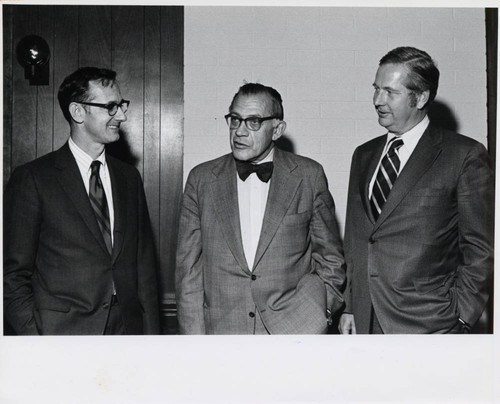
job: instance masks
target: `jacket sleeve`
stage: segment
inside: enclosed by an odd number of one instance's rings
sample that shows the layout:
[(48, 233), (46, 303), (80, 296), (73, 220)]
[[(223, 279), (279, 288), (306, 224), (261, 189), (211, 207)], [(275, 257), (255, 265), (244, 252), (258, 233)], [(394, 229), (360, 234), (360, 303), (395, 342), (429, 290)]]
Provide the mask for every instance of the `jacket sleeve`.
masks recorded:
[(458, 216), (458, 240), (462, 258), (457, 270), (457, 277), (453, 291), (457, 296), (459, 317), (472, 326), (477, 321), (483, 310), (490, 293), (493, 267), (493, 187), (492, 172), (488, 155), (483, 145), (477, 143), (469, 152), (463, 164), (458, 183), (457, 192)]
[(181, 206), (177, 247), (175, 281), (176, 279), (176, 296), (180, 334), (205, 334), (205, 327), (203, 306), (204, 300), (203, 277), (203, 259), (201, 225), (201, 220), (198, 201), (198, 196), (195, 175), (191, 172), (187, 181)]
[(143, 320), (143, 333), (155, 335), (160, 333), (159, 306), (157, 270), (157, 265), (150, 219), (142, 181), (139, 174), (137, 172), (138, 180), (139, 222), (139, 228), (140, 236), (138, 240), (138, 294), (141, 304), (144, 309)]
[(17, 334), (22, 335), (39, 335), (34, 318), (34, 299), (31, 281), (35, 268), (35, 262), (41, 223), (41, 207), (34, 179), (27, 166), (22, 166), (14, 171), (4, 193), (4, 209), (3, 213), (4, 225), (3, 240), (4, 268), (3, 279), (4, 315)]
[(357, 159), (357, 148), (353, 155), (351, 164), (348, 191), (347, 207), (345, 228), (344, 237), (344, 247), (346, 263), (346, 283), (343, 296), (344, 296), (345, 305), (344, 312), (348, 313), (352, 313), (352, 273), (353, 269), (352, 260), (350, 254), (352, 250), (352, 241), (351, 239), (353, 235), (353, 224), (352, 222), (354, 213), (351, 211), (354, 205), (354, 201), (352, 199), (357, 192), (353, 175), (353, 173), (357, 171), (355, 167)]
[(335, 207), (333, 199), (328, 189), (326, 177), (321, 166), (317, 173), (315, 183), (315, 194), (313, 208), (313, 214), (310, 226), (311, 232), (312, 259), (315, 273), (319, 276), (324, 283), (327, 291), (327, 309), (334, 313), (341, 309), (344, 303), (342, 295), (345, 279), (345, 263), (343, 253), (342, 242), (340, 237), (338, 224), (335, 217)]

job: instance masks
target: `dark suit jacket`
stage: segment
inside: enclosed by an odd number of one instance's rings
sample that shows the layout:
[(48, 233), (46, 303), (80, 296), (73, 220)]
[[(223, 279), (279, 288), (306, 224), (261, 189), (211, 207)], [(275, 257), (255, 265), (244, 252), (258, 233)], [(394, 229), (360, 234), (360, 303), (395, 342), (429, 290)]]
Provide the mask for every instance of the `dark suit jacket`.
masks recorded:
[(396, 182), (378, 219), (374, 220), (368, 197), (368, 186), (385, 145), (385, 134), (358, 147), (353, 154), (348, 195), (345, 240), (346, 259), (348, 271), (348, 284), (345, 294), (348, 312), (353, 313), (358, 333), (369, 333), (371, 303), (385, 333), (442, 333), (450, 331), (457, 323), (459, 317), (471, 325), (475, 323), (483, 311), (490, 287), (493, 261), (492, 230), (493, 193), (492, 172), (485, 148), (479, 143), (462, 135), (429, 126), (423, 135)]
[(236, 171), (234, 159), (230, 154), (202, 164), (192, 170), (187, 181), (181, 210), (176, 273), (176, 291), (181, 334), (253, 334), (255, 319), (248, 314), (258, 311), (267, 330), (272, 334), (325, 333), (327, 326), (326, 309), (337, 311), (343, 304), (341, 290), (345, 277), (343, 253), (334, 213), (334, 205), (322, 167), (312, 160), (276, 149), (274, 156), (274, 168), (260, 238), (252, 271), (248, 268), (242, 244), (238, 204)]
[(17, 333), (22, 335), (37, 334), (66, 335), (102, 334), (107, 320), (113, 280), (120, 305), (127, 334), (159, 334), (159, 319), (155, 261), (152, 235), (142, 182), (136, 169), (110, 156), (106, 156), (111, 179), (115, 217), (113, 254), (108, 253), (93, 212), (76, 162), (67, 143), (62, 148), (16, 169), (9, 180), (4, 196), (4, 314)]

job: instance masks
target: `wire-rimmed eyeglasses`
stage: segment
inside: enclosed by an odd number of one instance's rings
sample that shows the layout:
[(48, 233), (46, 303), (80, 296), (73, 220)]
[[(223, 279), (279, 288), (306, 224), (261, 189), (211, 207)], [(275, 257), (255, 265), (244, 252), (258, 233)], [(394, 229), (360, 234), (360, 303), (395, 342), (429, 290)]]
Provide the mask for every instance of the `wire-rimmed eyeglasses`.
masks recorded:
[(224, 116), (228, 125), (230, 129), (238, 129), (243, 121), (246, 127), (252, 131), (258, 131), (261, 127), (263, 122), (268, 120), (275, 119), (279, 118), (275, 116), (263, 117), (257, 117), (253, 116), (245, 118), (240, 117), (232, 114), (228, 114)]
[(110, 116), (114, 116), (117, 112), (119, 106), (123, 113), (125, 113), (128, 109), (130, 102), (131, 101), (122, 99), (120, 102), (110, 102), (106, 104), (98, 103), (85, 102), (79, 101), (78, 103), (86, 105), (98, 107), (107, 109)]

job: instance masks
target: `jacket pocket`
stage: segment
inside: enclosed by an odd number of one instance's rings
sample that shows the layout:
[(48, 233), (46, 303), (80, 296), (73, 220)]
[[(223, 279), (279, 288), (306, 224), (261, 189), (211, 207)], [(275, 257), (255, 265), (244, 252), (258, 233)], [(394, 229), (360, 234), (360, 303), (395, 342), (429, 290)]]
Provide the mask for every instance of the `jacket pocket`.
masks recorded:
[(434, 196), (439, 197), (437, 196), (442, 196), (447, 194), (447, 190), (443, 188), (422, 188), (412, 191), (411, 194), (413, 196), (432, 197)]
[(301, 213), (295, 214), (285, 215), (283, 219), (283, 225), (288, 226), (297, 226), (305, 224), (310, 222), (312, 214), (312, 212), (310, 211), (306, 211)]

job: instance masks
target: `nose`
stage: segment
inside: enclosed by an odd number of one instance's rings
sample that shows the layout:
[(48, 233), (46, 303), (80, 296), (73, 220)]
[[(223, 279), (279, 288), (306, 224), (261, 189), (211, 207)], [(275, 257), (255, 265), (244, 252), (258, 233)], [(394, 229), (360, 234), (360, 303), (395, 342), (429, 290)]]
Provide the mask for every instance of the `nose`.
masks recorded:
[(379, 90), (375, 90), (373, 97), (373, 104), (376, 106), (384, 105), (386, 102), (386, 96), (384, 91)]
[(118, 107), (118, 109), (115, 115), (114, 114), (114, 119), (121, 122), (125, 122), (127, 120), (127, 116), (126, 115), (123, 111), (121, 107)]
[(240, 121), (240, 125), (235, 129), (234, 130), (235, 135), (239, 137), (246, 136), (248, 136), (248, 129), (247, 129), (245, 124), (244, 121)]

